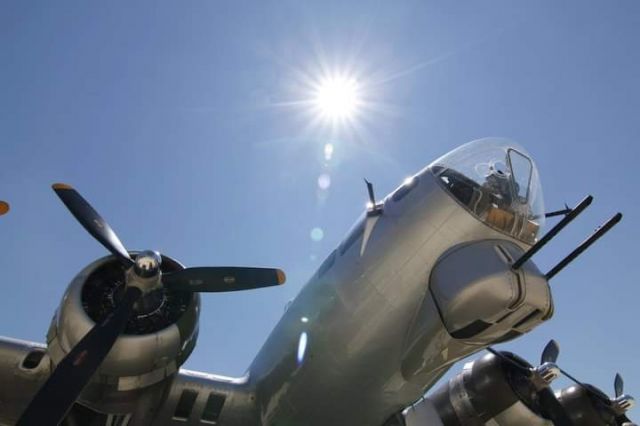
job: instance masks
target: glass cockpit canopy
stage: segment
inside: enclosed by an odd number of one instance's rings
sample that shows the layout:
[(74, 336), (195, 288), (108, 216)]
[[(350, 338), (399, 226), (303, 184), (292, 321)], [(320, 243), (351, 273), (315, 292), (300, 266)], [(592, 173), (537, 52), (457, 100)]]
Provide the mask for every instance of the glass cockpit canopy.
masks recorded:
[(501, 138), (485, 138), (470, 142), (441, 157), (432, 163), (429, 168), (451, 194), (478, 218), (490, 226), (513, 237), (530, 244), (535, 243), (544, 224), (544, 208), (542, 190), (537, 169), (533, 161), (524, 149), (512, 141)]

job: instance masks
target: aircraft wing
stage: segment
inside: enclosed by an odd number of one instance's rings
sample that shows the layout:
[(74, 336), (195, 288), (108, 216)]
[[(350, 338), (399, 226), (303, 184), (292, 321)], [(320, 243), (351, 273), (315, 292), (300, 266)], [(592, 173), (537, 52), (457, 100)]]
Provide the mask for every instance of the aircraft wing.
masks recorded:
[[(254, 397), (247, 384), (247, 378), (233, 378), (181, 369), (173, 377), (137, 392), (125, 403), (115, 400), (123, 409), (123, 415), (106, 415), (76, 404), (67, 417), (75, 419), (75, 424), (101, 424), (112, 426), (128, 426), (144, 424), (164, 425), (209, 424), (242, 425), (256, 424)], [(51, 374), (51, 363), (44, 344), (0, 336), (0, 425), (13, 425), (39, 388)], [(224, 417), (220, 416), (224, 406)]]

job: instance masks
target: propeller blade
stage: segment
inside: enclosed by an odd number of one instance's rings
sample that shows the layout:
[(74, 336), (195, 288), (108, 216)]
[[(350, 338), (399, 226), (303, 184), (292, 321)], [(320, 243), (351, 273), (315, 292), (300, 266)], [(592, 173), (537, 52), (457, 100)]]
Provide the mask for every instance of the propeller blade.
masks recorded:
[(109, 352), (119, 335), (125, 328), (134, 304), (142, 294), (141, 290), (135, 287), (128, 287), (122, 299), (114, 311), (101, 323), (93, 327), (63, 359), (29, 404), (19, 420), (16, 426), (41, 425), (58, 425), (63, 419), (84, 388)]
[(107, 223), (79, 193), (72, 187), (66, 184), (60, 183), (52, 184), (53, 189), (68, 209), (86, 230), (106, 248), (122, 262), (127, 268), (133, 265), (133, 261), (124, 246), (115, 233)]
[(280, 269), (268, 268), (238, 267), (192, 267), (179, 271), (166, 274), (162, 276), (163, 285), (168, 288), (182, 291), (201, 292), (224, 292), (255, 289), (283, 284), (286, 279), (284, 272)]
[(10, 208), (10, 206), (6, 201), (0, 200), (0, 216), (4, 215), (9, 212)]
[(492, 354), (497, 357), (503, 362), (507, 363), (525, 373), (528, 375), (530, 374), (529, 368), (515, 361), (515, 360), (504, 355), (502, 352), (498, 351), (491, 347), (487, 347), (486, 350)]
[(618, 372), (615, 377), (614, 384), (615, 394), (616, 398), (622, 395), (624, 390), (624, 383), (622, 377)]
[(631, 421), (627, 416), (623, 414), (624, 415), (617, 416), (615, 420), (616, 420), (617, 424), (623, 426), (636, 426), (636, 424)]
[(589, 391), (588, 387), (586, 386), (580, 381), (561, 368), (560, 369), (561, 373), (572, 381), (579, 386)]
[(573, 426), (573, 422), (569, 417), (564, 408), (556, 398), (551, 388), (548, 387), (541, 390), (537, 393), (540, 406), (544, 411), (545, 416), (551, 420), (554, 426)]
[(594, 391), (590, 386), (583, 383), (564, 370), (560, 368), (560, 372), (566, 377), (582, 388), (591, 395), (596, 398), (606, 403), (610, 402), (609, 398), (605, 395)]
[(541, 358), (541, 365), (547, 362), (556, 363), (558, 358), (560, 349), (558, 343), (554, 340), (550, 340), (544, 349)]

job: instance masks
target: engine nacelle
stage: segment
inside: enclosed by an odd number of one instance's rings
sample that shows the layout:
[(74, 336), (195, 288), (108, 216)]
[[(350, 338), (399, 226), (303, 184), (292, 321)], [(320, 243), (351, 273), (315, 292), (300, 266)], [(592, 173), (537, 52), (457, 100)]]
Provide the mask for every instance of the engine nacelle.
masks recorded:
[[(625, 413), (632, 405), (633, 398), (625, 395), (615, 400), (610, 400), (608, 396), (594, 386), (585, 384), (584, 387), (576, 385), (568, 387), (556, 393), (557, 398), (561, 404), (566, 410), (574, 426), (602, 426), (632, 424), (626, 417)], [(622, 401), (621, 405), (618, 400)]]
[[(404, 414), (404, 424), (408, 426), (424, 425), (412, 419), (418, 415), (438, 417), (444, 426), (483, 426), (487, 424), (510, 426), (553, 426), (539, 393), (540, 385), (535, 383), (534, 376), (527, 374), (526, 370), (533, 371), (532, 366), (518, 356), (505, 352), (501, 353), (512, 361), (501, 359), (491, 354), (466, 364), (462, 372), (428, 396), (424, 402), (419, 402)], [(555, 393), (555, 397), (566, 417), (566, 424), (573, 426), (634, 426), (626, 416), (626, 412), (634, 405), (634, 399), (620, 390), (621, 395), (612, 399), (595, 387), (584, 384), (571, 386)], [(556, 364), (546, 363), (534, 370), (539, 374), (545, 375), (549, 366), (557, 368)]]
[[(483, 426), (487, 424), (517, 426), (553, 426), (552, 422), (542, 416), (541, 411), (537, 405), (535, 391), (529, 382), (522, 380), (522, 374), (492, 354), (488, 354), (483, 357), (465, 365), (463, 371), (428, 397), (435, 407), (444, 426)], [(517, 363), (531, 367), (528, 363), (517, 356), (509, 354)]]
[[(135, 304), (133, 314), (128, 322), (124, 333), (120, 336), (94, 376), (81, 395), (80, 402), (98, 411), (114, 413), (131, 413), (141, 389), (160, 384), (165, 379), (172, 376), (186, 360), (194, 348), (197, 339), (200, 301), (198, 293), (170, 291), (160, 287), (155, 294), (150, 294)], [(53, 364), (57, 365), (95, 324), (103, 320), (113, 309), (120, 295), (125, 290), (124, 269), (113, 256), (107, 256), (92, 263), (78, 274), (70, 284), (53, 319), (47, 335), (48, 352)], [(162, 256), (162, 273), (184, 269), (182, 265), (168, 257)]]

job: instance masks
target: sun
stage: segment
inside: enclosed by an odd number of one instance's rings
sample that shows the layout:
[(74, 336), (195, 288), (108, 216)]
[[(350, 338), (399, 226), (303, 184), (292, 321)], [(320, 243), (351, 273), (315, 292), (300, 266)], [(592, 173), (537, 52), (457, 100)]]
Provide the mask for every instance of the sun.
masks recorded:
[(355, 78), (346, 76), (334, 76), (327, 77), (319, 81), (315, 90), (314, 104), (321, 116), (332, 121), (341, 121), (353, 119), (361, 105), (359, 84)]

